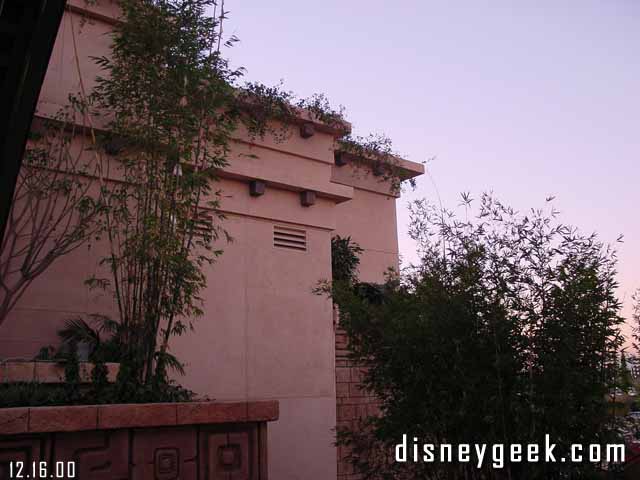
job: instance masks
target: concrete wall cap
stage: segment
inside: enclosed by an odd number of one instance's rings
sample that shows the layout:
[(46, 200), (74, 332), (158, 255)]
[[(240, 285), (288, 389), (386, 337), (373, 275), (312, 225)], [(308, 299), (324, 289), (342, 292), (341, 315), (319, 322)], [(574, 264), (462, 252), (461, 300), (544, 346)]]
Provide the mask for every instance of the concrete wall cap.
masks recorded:
[(279, 401), (256, 401), (227, 403), (207, 401), (197, 402), (142, 404), (85, 405), (37, 407), (0, 408), (0, 435), (8, 435), (32, 433), (82, 431), (89, 430), (171, 426), (182, 425), (236, 423), (275, 421), (279, 416)]

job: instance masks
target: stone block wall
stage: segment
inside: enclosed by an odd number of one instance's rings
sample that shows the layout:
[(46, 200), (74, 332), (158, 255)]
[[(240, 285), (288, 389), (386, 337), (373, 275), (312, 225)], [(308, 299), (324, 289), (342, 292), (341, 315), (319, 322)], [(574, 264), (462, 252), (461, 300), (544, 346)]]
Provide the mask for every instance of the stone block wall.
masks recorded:
[[(361, 382), (364, 369), (347, 358), (349, 353), (346, 333), (337, 326), (336, 331), (336, 401), (337, 405), (336, 424), (336, 429), (347, 428), (352, 429), (357, 427), (359, 420), (371, 416), (380, 414), (379, 403), (376, 397), (365, 391), (362, 387)], [(360, 474), (354, 471), (352, 466), (347, 459), (349, 454), (347, 447), (339, 446), (337, 459), (337, 480), (358, 480), (362, 478)]]

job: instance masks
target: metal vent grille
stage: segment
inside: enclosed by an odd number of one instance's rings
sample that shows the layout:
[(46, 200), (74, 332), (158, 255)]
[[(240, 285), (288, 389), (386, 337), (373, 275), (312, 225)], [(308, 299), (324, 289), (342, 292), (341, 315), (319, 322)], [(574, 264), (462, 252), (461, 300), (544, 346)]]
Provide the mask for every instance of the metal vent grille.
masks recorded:
[(273, 232), (273, 241), (274, 247), (291, 249), (301, 251), (307, 251), (307, 245), (306, 232), (305, 230), (275, 225)]
[(211, 233), (213, 230), (213, 216), (205, 212), (199, 212), (194, 221), (193, 229), (195, 235), (203, 235), (207, 233)]

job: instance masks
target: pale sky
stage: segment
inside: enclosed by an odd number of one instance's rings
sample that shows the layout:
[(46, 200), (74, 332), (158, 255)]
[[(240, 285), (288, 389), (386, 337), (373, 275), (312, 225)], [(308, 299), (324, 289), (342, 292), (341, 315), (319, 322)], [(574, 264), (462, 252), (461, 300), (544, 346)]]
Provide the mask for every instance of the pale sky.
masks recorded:
[[(287, 88), (302, 96), (324, 92), (334, 105), (344, 105), (355, 134), (384, 133), (393, 139), (396, 150), (409, 160), (420, 162), (436, 156), (427, 166), (446, 207), (453, 208), (459, 203), (459, 192), (468, 191), (476, 198), (484, 191), (492, 190), (503, 201), (519, 209), (544, 206), (545, 197), (553, 194), (563, 222), (573, 224), (588, 234), (596, 230), (604, 241), (613, 242), (622, 233), (626, 241), (619, 246), (620, 297), (627, 300), (640, 283), (640, 2), (636, 0), (455, 1), (295, 0), (227, 0), (224, 7), (231, 11), (224, 32), (236, 34), (242, 41), (228, 52), (234, 65), (248, 69), (247, 79), (275, 85), (282, 78)], [(419, 180), (417, 191), (408, 193), (398, 202), (400, 247), (404, 260), (415, 259), (414, 247), (406, 235), (408, 199), (418, 198), (437, 199), (432, 182), (426, 175)], [(626, 301), (625, 315), (631, 313)]]

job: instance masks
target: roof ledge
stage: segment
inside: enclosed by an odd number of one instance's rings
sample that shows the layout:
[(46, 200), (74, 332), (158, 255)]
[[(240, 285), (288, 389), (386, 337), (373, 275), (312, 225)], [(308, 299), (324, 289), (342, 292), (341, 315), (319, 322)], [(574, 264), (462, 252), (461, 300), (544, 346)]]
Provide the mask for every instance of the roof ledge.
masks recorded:
[[(399, 177), (403, 181), (425, 174), (425, 168), (424, 164), (411, 161), (404, 159), (400, 156), (388, 154), (384, 156), (383, 160), (393, 164), (398, 170)], [(381, 157), (372, 152), (371, 154), (358, 155), (347, 149), (343, 142), (339, 142), (335, 151), (341, 154), (348, 164), (350, 160), (355, 160), (369, 165), (373, 168), (376, 162), (380, 161)]]

